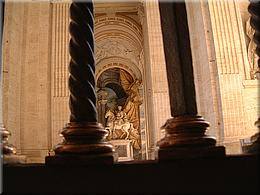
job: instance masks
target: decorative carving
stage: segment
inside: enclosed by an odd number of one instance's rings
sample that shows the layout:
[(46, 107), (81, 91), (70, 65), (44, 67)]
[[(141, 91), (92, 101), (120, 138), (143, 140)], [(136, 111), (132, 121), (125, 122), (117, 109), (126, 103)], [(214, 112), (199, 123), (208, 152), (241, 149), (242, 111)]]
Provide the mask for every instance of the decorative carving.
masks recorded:
[(144, 67), (144, 51), (143, 48), (138, 56), (138, 66), (140, 67)]
[(144, 5), (143, 7), (144, 2), (142, 1), (138, 4), (137, 11), (137, 12), (141, 25), (143, 25), (144, 20), (145, 16), (144, 11)]
[(130, 59), (133, 63), (138, 64), (138, 52), (136, 49), (132, 48), (124, 41), (117, 39), (106, 39), (105, 41), (96, 45), (96, 52), (95, 54), (97, 63), (98, 62), (104, 58), (113, 57), (115, 56), (120, 57)]
[(249, 18), (246, 23), (246, 33), (250, 40), (248, 46), (248, 59), (250, 66), (250, 73), (251, 79), (256, 79), (256, 73), (259, 72), (260, 72), (260, 70), (257, 64), (259, 58), (257, 54), (256, 53), (256, 49), (257, 45), (256, 44), (253, 40), (253, 39), (255, 32), (255, 31), (250, 24), (250, 18)]
[(116, 13), (116, 11), (114, 7), (110, 7), (106, 9), (106, 13), (108, 17), (115, 17)]

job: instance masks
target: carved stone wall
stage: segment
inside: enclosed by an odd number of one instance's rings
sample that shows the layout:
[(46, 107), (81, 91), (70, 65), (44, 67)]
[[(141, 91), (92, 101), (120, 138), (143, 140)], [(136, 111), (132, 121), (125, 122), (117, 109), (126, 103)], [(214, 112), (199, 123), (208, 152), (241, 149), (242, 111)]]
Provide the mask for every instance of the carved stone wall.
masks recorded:
[[(240, 151), (239, 139), (252, 135), (256, 129), (251, 127), (257, 118), (257, 110), (259, 99), (259, 95), (257, 95), (257, 85), (250, 89), (250, 93), (248, 89), (250, 85), (247, 81), (250, 77), (250, 71), (245, 44), (245, 36), (239, 8), (239, 2), (235, 1), (213, 1), (209, 1), (209, 6), (211, 21), (213, 32), (213, 36), (216, 54), (216, 60), (218, 68), (222, 106), (224, 126), (224, 142), (227, 147), (227, 153), (239, 153)], [(248, 101), (250, 102), (250, 106), (248, 105)]]

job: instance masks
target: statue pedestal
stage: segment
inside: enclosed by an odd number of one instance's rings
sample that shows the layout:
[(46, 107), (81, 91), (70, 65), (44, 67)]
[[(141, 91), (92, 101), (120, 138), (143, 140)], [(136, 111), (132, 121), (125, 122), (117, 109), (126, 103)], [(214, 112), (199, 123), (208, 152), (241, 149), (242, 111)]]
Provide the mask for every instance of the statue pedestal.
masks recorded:
[(118, 155), (118, 162), (123, 161), (129, 161), (134, 160), (133, 155), (133, 149), (132, 145), (131, 140), (112, 140), (108, 142), (110, 143), (114, 146), (115, 150), (115, 151)]

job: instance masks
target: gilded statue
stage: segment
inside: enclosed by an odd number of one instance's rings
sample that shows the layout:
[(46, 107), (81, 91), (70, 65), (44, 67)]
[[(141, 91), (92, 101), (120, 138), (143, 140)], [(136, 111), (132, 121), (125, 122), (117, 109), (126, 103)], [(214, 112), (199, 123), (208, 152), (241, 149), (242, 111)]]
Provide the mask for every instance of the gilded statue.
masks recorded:
[(135, 129), (139, 129), (140, 124), (139, 119), (140, 121), (139, 111), (139, 107), (142, 103), (142, 98), (139, 93), (139, 88), (141, 84), (141, 81), (137, 79), (135, 80), (134, 80), (123, 70), (120, 71), (120, 76), (121, 84), (128, 96), (124, 106), (124, 110), (126, 113), (128, 117), (129, 121), (131, 121), (132, 122)]

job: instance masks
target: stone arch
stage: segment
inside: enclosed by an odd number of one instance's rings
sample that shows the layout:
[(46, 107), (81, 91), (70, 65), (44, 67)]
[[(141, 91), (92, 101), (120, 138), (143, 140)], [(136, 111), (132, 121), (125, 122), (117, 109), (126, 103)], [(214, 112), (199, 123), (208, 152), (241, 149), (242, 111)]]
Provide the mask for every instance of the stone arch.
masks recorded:
[(113, 17), (109, 17), (106, 15), (99, 16), (95, 18), (95, 38), (97, 42), (101, 37), (102, 39), (102, 34), (107, 34), (106, 31), (112, 35), (113, 35), (113, 31), (115, 36), (116, 34), (115, 32), (119, 32), (119, 30), (118, 26), (119, 26), (121, 31), (128, 33), (128, 37), (132, 37), (132, 40), (138, 43), (139, 47), (142, 47), (142, 29), (141, 27), (136, 21), (129, 17), (124, 15), (123, 15), (118, 14)]
[(96, 66), (96, 81), (102, 73), (103, 72), (111, 68), (120, 68), (125, 70), (135, 79), (137, 79), (141, 81), (143, 80), (142, 78), (142, 74), (138, 67), (130, 61), (130, 60), (118, 57), (109, 57), (111, 58), (106, 58), (100, 61)]
[(127, 59), (132, 64), (136, 64), (142, 72), (143, 66), (143, 57), (142, 53), (143, 49), (143, 42), (142, 29), (140, 25), (133, 19), (127, 16), (117, 14), (113, 17), (105, 15), (99, 16), (95, 18), (95, 42), (96, 40), (95, 51), (96, 63), (99, 64), (103, 59), (108, 58), (114, 57), (114, 56)]

